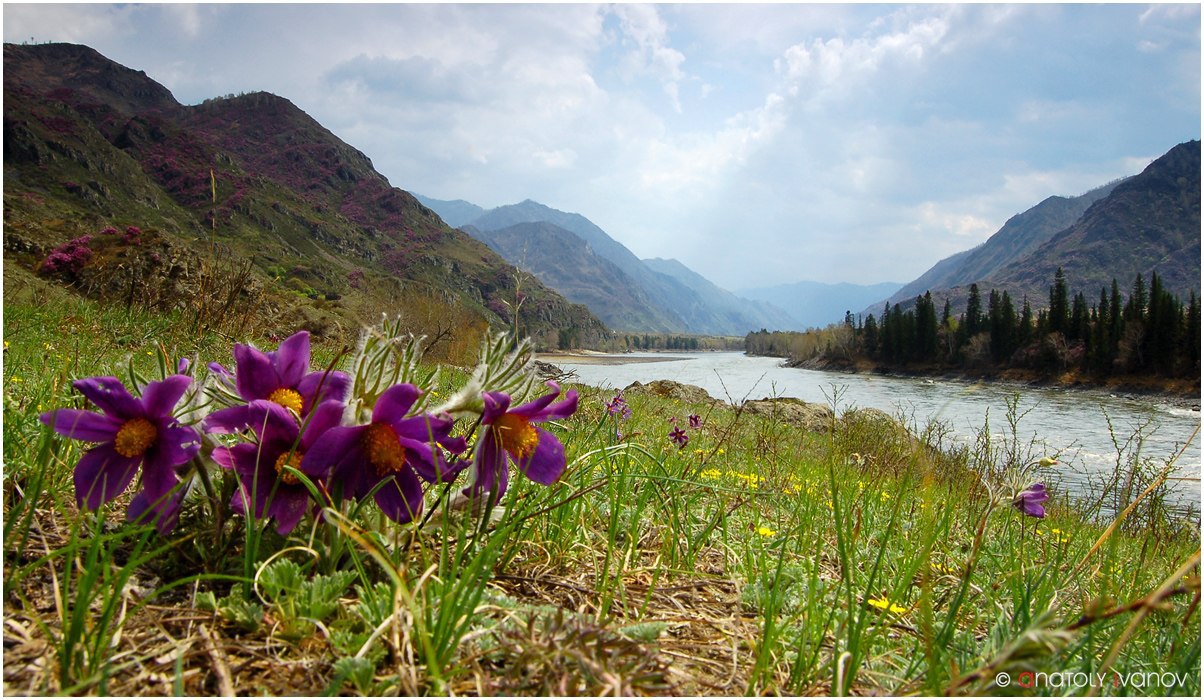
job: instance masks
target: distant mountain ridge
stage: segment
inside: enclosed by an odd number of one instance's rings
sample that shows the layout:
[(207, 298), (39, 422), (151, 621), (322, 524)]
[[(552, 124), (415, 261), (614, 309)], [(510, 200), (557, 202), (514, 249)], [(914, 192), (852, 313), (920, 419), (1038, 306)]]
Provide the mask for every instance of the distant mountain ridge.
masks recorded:
[(832, 284), (806, 281), (758, 288), (743, 288), (736, 291), (740, 296), (766, 301), (788, 311), (795, 323), (794, 329), (822, 328), (842, 321), (847, 312), (857, 313), (868, 305), (875, 303), (902, 288), (902, 283), (887, 282), (870, 285), (860, 285), (849, 283)]
[[(608, 325), (619, 330), (739, 335), (761, 328), (788, 328), (792, 322), (788, 314), (763, 302), (742, 299), (708, 281), (677, 261), (642, 260), (583, 215), (557, 210), (529, 199), (489, 210), (460, 227), (502, 253), (512, 263), (544, 274), (539, 277), (572, 301), (585, 304)], [(598, 260), (608, 261), (624, 276), (614, 275), (597, 285), (614, 290), (614, 279), (632, 287), (631, 293), (620, 295), (597, 295), (598, 287), (587, 291), (583, 279), (566, 279), (563, 273), (570, 267), (596, 281), (603, 272)], [(455, 202), (423, 198), (431, 208), (448, 221), (459, 220), (467, 208)], [(565, 241), (562, 234), (552, 237), (550, 229), (515, 229), (522, 224), (545, 223), (582, 240), (586, 248)], [(546, 250), (514, 237), (523, 233), (553, 244)], [(573, 254), (585, 256), (569, 265), (566, 260), (543, 260), (541, 256), (555, 256)], [(504, 241), (494, 234), (505, 230)]]
[[(385, 311), (404, 314), (432, 328), (454, 328), (466, 343), (489, 324), (501, 328), (513, 326), (506, 303), (516, 295), (517, 270), (486, 246), (446, 224), (408, 193), (390, 185), (363, 153), (345, 143), (287, 99), (264, 92), (208, 100), (199, 106), (181, 106), (168, 90), (140, 72), (116, 64), (89, 47), (69, 44), (4, 45), (5, 258), (33, 268), (56, 244), (109, 227), (144, 229), (164, 249), (154, 254), (125, 244), (120, 256), (144, 266), (149, 277), (188, 281), (197, 260), (219, 249), (224, 259), (253, 261), (255, 283), (272, 292), (272, 302), (257, 310), (275, 327), (302, 326), (319, 333), (334, 329), (352, 336)], [(536, 280), (525, 285), (525, 330), (544, 348), (570, 337), (595, 343), (610, 333), (584, 306), (574, 305)]]
[[(990, 289), (1006, 290), (1018, 306), (1026, 297), (1035, 310), (1048, 304), (1048, 291), (1058, 267), (1062, 268), (1069, 287), (1094, 301), (1101, 288), (1109, 287), (1114, 278), (1126, 293), (1138, 274), (1147, 280), (1156, 270), (1165, 288), (1184, 300), (1200, 291), (1200, 237), (1201, 159), (1199, 140), (1178, 144), (1138, 174), (1093, 190), (1077, 198), (1050, 197), (1026, 212), (1012, 217), (999, 231), (979, 247), (947, 258), (889, 299), (908, 307), (915, 297), (930, 290), (939, 307), (947, 299), (957, 311), (963, 310), (970, 285), (975, 282), (983, 293)], [(881, 314), (882, 302), (867, 308), (866, 313)]]

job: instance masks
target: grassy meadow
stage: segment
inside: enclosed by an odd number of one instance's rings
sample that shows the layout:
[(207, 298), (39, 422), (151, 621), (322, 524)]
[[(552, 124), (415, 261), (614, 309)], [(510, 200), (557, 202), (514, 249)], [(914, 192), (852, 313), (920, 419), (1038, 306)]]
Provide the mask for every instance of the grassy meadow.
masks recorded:
[[(37, 418), (55, 407), (87, 407), (70, 382), (91, 376), (168, 373), (186, 356), (198, 372), (213, 360), (232, 368), (232, 339), (274, 350), (280, 339), (224, 337), (219, 331), (194, 332), (187, 316), (145, 315), (43, 290), (5, 298), (3, 371), (4, 685), (5, 694), (225, 695), (237, 694), (612, 695), (1200, 695), (1199, 524), (1140, 507), (1122, 518), (1087, 517), (1052, 485), (1045, 518), (1029, 517), (1011, 505), (1016, 486), (1044, 479), (1028, 439), (1002, 422), (971, 446), (953, 444), (938, 424), (909, 428), (878, 412), (848, 410), (833, 393), (834, 420), (818, 431), (742, 412), (634, 391), (624, 397), (631, 414), (610, 410), (615, 394), (583, 386), (574, 415), (542, 425), (564, 445), (567, 470), (547, 487), (511, 471), (508, 491), (494, 508), (455, 507), (462, 482), (429, 485), (420, 522), (400, 525), (384, 517), (369, 498), (307, 516), (285, 537), (268, 521), (230, 512), (235, 475), (210, 463), (169, 533), (125, 522), (132, 489), (95, 511), (77, 508), (72, 472), (88, 444), (58, 435)], [(433, 403), (468, 382), (470, 370), (445, 367), (424, 387)], [(312, 367), (349, 367), (344, 348), (314, 343)], [(455, 430), (477, 444), (473, 422), (459, 420)], [(426, 380), (435, 367), (422, 365), (416, 375)]]

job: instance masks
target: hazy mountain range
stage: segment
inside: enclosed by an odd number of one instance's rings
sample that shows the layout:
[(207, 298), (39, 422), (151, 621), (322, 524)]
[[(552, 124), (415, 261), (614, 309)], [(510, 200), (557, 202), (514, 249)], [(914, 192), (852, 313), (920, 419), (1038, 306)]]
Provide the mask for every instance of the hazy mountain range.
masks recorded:
[(792, 328), (799, 325), (788, 313), (768, 303), (743, 298), (719, 287), (676, 260), (641, 259), (584, 216), (557, 210), (531, 200), (486, 210), (461, 200), (447, 201), (416, 195), (421, 202), (439, 214), (450, 226), (454, 221), (461, 229), (490, 246), (510, 262), (530, 272), (574, 302), (584, 304), (615, 330), (737, 335), (761, 328)]

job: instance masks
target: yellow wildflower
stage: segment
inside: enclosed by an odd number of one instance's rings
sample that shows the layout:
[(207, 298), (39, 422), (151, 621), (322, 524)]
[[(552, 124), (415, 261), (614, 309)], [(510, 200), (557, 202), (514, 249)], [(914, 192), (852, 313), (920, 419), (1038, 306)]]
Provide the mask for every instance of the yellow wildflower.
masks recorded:
[(896, 604), (884, 598), (882, 599), (871, 599), (867, 601), (869, 605), (882, 610), (886, 610), (894, 614), (900, 614), (908, 612), (908, 608)]
[(763, 537), (772, 537), (778, 533), (774, 530), (764, 526), (759, 526), (757, 529), (757, 533)]

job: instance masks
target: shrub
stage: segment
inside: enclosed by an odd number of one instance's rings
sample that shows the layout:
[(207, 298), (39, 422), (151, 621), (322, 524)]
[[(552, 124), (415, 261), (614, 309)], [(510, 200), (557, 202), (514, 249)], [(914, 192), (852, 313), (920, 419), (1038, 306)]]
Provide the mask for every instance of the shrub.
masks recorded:
[(45, 274), (59, 275), (74, 278), (93, 256), (93, 252), (89, 246), (92, 240), (92, 235), (84, 235), (56, 247), (41, 264), (40, 271)]

